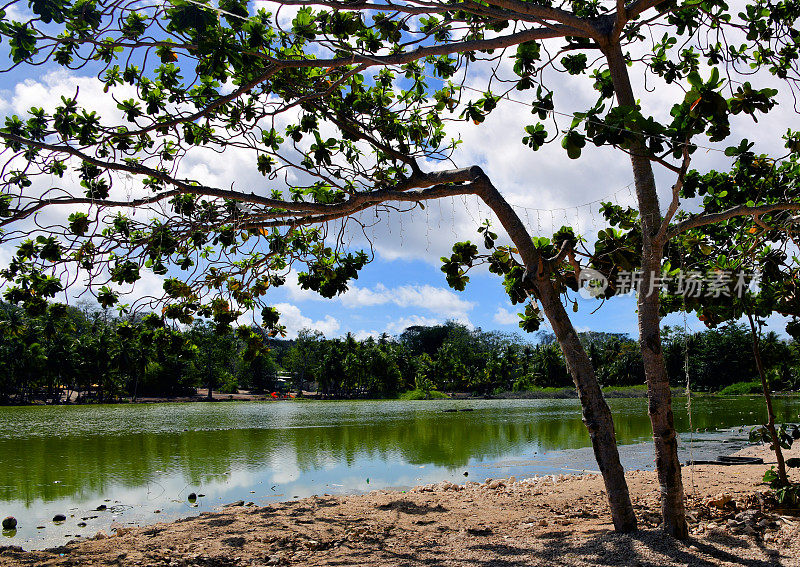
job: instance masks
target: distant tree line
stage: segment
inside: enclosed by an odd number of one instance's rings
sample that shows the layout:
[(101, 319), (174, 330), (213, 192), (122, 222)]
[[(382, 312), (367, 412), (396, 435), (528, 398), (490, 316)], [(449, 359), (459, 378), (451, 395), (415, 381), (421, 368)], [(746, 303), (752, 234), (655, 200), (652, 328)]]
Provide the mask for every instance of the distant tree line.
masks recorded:
[(240, 388), (261, 391), (274, 389), (278, 367), (270, 354), (249, 356), (246, 341), (240, 340), (241, 331), (228, 330), (222, 333), (210, 323), (198, 322), (183, 331), (165, 325), (162, 318), (154, 314), (124, 318), (114, 317), (111, 311), (51, 304), (42, 313), (32, 316), (16, 306), (0, 302), (0, 403), (23, 403), (37, 400), (58, 401), (67, 393), (76, 402), (103, 402), (148, 396), (167, 397), (195, 395), (197, 387), (233, 392)]
[[(471, 329), (453, 320), (442, 325), (409, 327), (397, 337), (384, 335), (358, 340), (350, 334), (342, 338), (327, 339), (320, 333), (304, 329), (294, 340), (266, 339), (271, 349), (252, 352), (244, 338), (260, 328), (222, 329), (202, 320), (182, 329), (165, 326), (162, 318), (154, 314), (123, 318), (112, 316), (110, 311), (53, 304), (40, 314), (30, 315), (18, 307), (0, 303), (0, 403), (24, 403), (38, 400), (56, 402), (69, 393), (72, 400), (81, 402), (196, 395), (198, 388), (229, 393), (245, 390), (258, 393), (290, 388), (296, 390), (311, 388), (324, 398), (395, 397), (404, 392), (467, 392), (478, 395), (572, 387), (564, 359), (552, 333), (538, 332), (530, 342), (515, 334)], [(667, 326), (663, 333), (663, 345), (673, 386), (686, 384), (686, 353), (692, 390), (718, 391), (729, 385), (758, 379), (748, 328), (733, 324), (702, 332), (685, 334), (681, 328)], [(580, 334), (603, 386), (635, 386), (645, 383), (639, 344), (624, 334), (588, 332)], [(762, 339), (762, 353), (772, 389), (800, 389), (800, 344), (769, 332)], [(279, 378), (282, 371), (289, 381)]]

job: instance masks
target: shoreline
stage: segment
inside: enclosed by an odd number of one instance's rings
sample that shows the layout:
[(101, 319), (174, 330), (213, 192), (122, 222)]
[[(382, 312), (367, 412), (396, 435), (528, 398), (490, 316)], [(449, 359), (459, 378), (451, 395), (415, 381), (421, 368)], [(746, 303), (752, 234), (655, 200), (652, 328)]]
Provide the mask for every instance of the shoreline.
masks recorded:
[[(800, 565), (800, 518), (763, 507), (769, 497), (760, 477), (775, 457), (765, 446), (751, 446), (738, 454), (765, 457), (766, 465), (697, 465), (683, 468), (692, 540), (684, 544), (664, 537), (656, 528), (660, 520), (656, 477), (653, 471), (631, 471), (626, 474), (641, 530), (629, 535), (613, 533), (600, 475), (560, 475), (518, 480), (513, 478), (455, 485), (446, 481), (402, 491), (379, 490), (356, 496), (316, 496), (262, 507), (248, 506), (241, 502), (201, 515), (139, 528), (118, 527), (115, 534), (104, 534), (49, 550), (27, 552), (11, 547), (0, 548), (0, 566), (44, 565), (49, 566), (115, 564), (137, 566), (354, 565), (492, 565), (660, 565)], [(800, 456), (800, 448), (794, 448), (787, 456)], [(731, 502), (719, 507), (713, 503), (730, 498)], [(800, 481), (800, 472), (793, 470), (794, 481)]]
[[(34, 407), (116, 405), (161, 404), (174, 403), (209, 403), (232, 402), (249, 402), (264, 401), (269, 402), (292, 401), (432, 401), (430, 400), (403, 400), (399, 397), (389, 398), (342, 398), (322, 397), (315, 393), (292, 394), (295, 397), (272, 399), (269, 393), (251, 394), (247, 392), (232, 394), (214, 393), (210, 400), (204, 393), (193, 396), (163, 397), (141, 397), (134, 401), (128, 398), (101, 402), (94, 401), (84, 402), (64, 401), (60, 403), (47, 403), (42, 401), (14, 404), (0, 404), (0, 408), (7, 407)], [(575, 390), (571, 388), (537, 391), (504, 392), (492, 395), (477, 396), (469, 393), (455, 392), (444, 398), (439, 398), (435, 401), (470, 401), (516, 399), (578, 399)], [(647, 388), (624, 388), (610, 387), (603, 391), (605, 398), (636, 399), (647, 398)], [(745, 394), (723, 395), (717, 392), (692, 392), (692, 397), (718, 397), (722, 398), (763, 397), (762, 394)], [(800, 392), (790, 391), (771, 392), (773, 397), (800, 397)], [(672, 388), (672, 398), (685, 398), (685, 390), (681, 388)]]

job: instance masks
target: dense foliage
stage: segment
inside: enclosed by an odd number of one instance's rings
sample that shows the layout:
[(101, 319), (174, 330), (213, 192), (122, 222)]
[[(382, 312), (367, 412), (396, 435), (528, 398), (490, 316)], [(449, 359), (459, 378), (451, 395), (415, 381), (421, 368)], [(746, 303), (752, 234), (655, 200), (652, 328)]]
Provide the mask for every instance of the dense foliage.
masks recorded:
[(78, 401), (109, 401), (124, 397), (155, 396), (173, 396), (194, 394), (197, 386), (234, 390), (239, 387), (261, 390), (272, 388), (276, 370), (274, 361), (261, 351), (253, 354), (248, 351), (250, 329), (218, 335), (210, 325), (199, 322), (185, 331), (165, 327), (160, 318), (152, 315), (122, 319), (113, 317), (106, 311), (51, 305), (40, 315), (32, 316), (9, 304), (0, 305), (0, 403), (61, 399), (63, 394), (71, 392)]
[[(573, 387), (563, 356), (551, 333), (540, 332), (535, 343), (523, 340), (519, 335), (470, 329), (456, 322), (424, 327), (409, 327), (401, 335), (357, 340), (352, 335), (327, 340), (321, 333), (304, 330), (295, 340), (269, 339), (270, 350), (249, 350), (248, 336), (265, 333), (259, 327), (219, 332), (207, 323), (197, 322), (183, 330), (165, 327), (157, 316), (118, 318), (103, 310), (52, 305), (42, 314), (33, 316), (10, 304), (0, 304), (0, 402), (55, 401), (68, 392), (79, 401), (109, 401), (126, 397), (195, 395), (198, 387), (231, 394), (241, 389), (262, 393), (284, 388), (317, 390), (322, 396), (335, 398), (394, 397), (412, 389), (427, 395), (435, 391), (472, 393), (478, 395)], [(757, 373), (750, 346), (749, 332), (744, 326), (731, 325), (686, 336), (680, 328), (666, 328), (663, 339), (673, 386), (685, 384), (685, 352), (688, 347), (690, 381), (694, 390), (718, 391), (729, 385), (755, 379)], [(591, 332), (580, 335), (604, 386), (632, 386), (645, 384), (639, 344), (625, 335)], [(763, 356), (773, 389), (800, 389), (800, 343), (785, 341), (773, 333), (763, 338)], [(288, 376), (285, 382), (277, 375), (282, 371)]]

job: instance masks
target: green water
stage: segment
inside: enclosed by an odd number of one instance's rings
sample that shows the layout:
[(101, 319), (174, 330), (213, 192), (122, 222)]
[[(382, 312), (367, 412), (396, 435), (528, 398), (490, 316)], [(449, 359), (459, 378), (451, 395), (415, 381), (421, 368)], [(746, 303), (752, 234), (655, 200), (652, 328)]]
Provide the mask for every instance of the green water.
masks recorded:
[[(465, 471), (476, 481), (489, 476), (548, 474), (595, 468), (576, 400), (507, 400), (441, 401), (278, 402), (218, 403), (0, 408), (0, 516), (13, 515), (20, 521), (17, 533), (3, 535), (28, 548), (54, 544), (77, 535), (87, 536), (114, 523), (141, 524), (197, 513), (239, 499), (261, 503), (300, 496), (407, 486), (446, 479), (463, 481)], [(694, 456), (735, 450), (747, 434), (739, 428), (763, 421), (763, 401), (759, 398), (697, 398), (693, 400)], [(625, 466), (644, 468), (652, 466), (649, 423), (644, 399), (610, 399)], [(781, 398), (774, 402), (779, 421), (798, 421), (800, 398)], [(684, 399), (675, 402), (676, 428), (682, 433), (682, 450), (687, 449), (689, 428)], [(67, 513), (67, 522), (57, 525), (50, 522), (54, 513)], [(185, 498), (190, 491), (204, 494), (193, 507)], [(111, 510), (87, 513), (104, 502)]]

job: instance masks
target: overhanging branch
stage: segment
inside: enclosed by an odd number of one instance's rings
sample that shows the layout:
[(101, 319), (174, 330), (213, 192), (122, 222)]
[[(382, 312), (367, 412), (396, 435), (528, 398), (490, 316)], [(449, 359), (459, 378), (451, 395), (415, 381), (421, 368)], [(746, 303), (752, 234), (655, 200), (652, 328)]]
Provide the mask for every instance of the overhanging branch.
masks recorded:
[(778, 203), (774, 204), (757, 206), (738, 206), (716, 213), (699, 214), (680, 223), (667, 233), (667, 239), (670, 239), (688, 230), (712, 224), (740, 216), (757, 215), (780, 211), (800, 210), (800, 203)]

